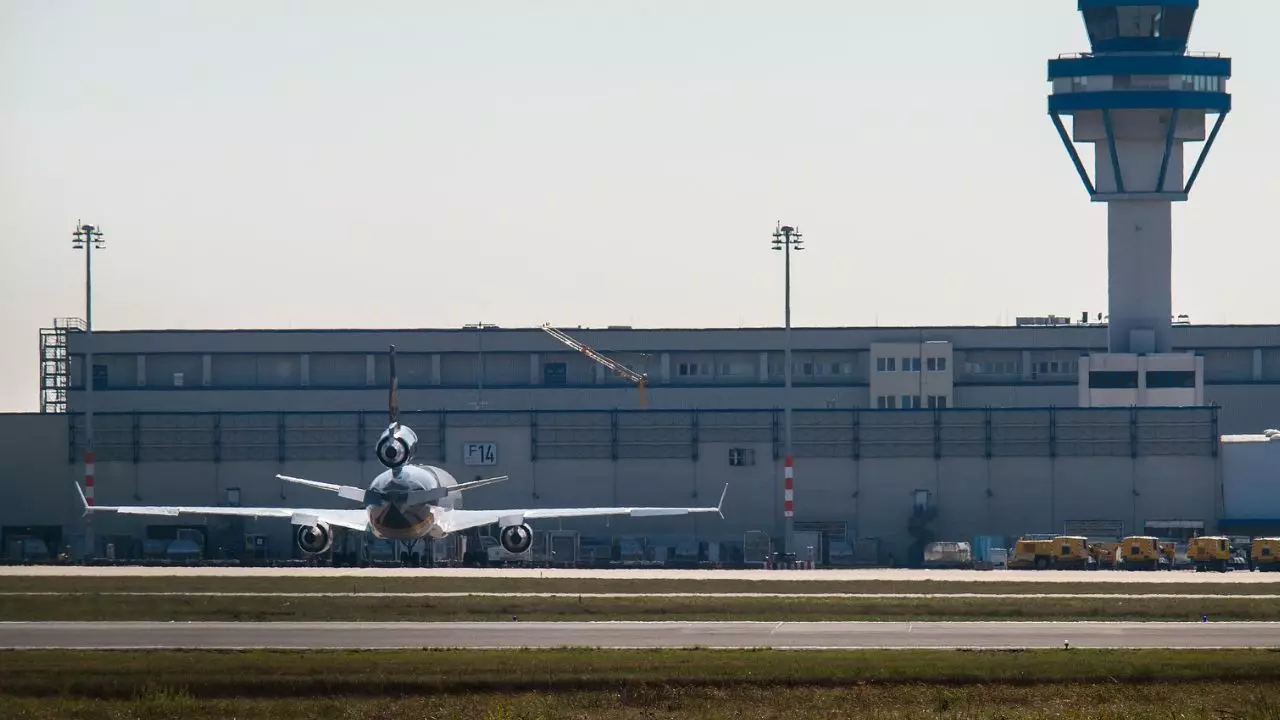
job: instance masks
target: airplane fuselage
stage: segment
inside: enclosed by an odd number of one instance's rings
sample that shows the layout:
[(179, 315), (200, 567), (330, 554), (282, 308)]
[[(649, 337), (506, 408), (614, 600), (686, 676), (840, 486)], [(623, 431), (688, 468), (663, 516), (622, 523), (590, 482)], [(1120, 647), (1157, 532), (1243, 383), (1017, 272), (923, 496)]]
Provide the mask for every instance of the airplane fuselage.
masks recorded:
[(381, 502), (366, 505), (371, 530), (378, 538), (406, 541), (428, 538), (437, 539), (445, 536), (436, 522), (438, 511), (442, 508), (449, 509), (460, 508), (460, 498), (453, 494), (428, 502), (414, 502), (409, 499), (412, 493), (456, 486), (458, 482), (449, 472), (439, 467), (422, 465), (405, 465), (395, 470), (389, 469), (378, 475), (370, 485), (371, 490), (382, 493), (385, 499)]

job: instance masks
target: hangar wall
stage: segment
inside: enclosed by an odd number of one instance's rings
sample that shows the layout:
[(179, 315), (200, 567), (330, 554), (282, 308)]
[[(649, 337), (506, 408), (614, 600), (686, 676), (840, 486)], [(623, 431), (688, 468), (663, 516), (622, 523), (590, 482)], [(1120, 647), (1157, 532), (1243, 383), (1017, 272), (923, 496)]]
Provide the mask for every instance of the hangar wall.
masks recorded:
[[(1220, 514), (1221, 482), (1216, 408), (1070, 409), (827, 410), (794, 412), (796, 524), (821, 520), (843, 527), (847, 538), (879, 538), (886, 551), (904, 559), (911, 539), (906, 530), (917, 490), (927, 490), (939, 512), (933, 528), (941, 539), (971, 539), (974, 535), (1061, 532), (1067, 522), (1113, 522), (1129, 533), (1154, 520), (1196, 520), (1212, 531)], [(613, 505), (714, 505), (725, 483), (730, 483), (724, 516), (541, 522), (537, 530), (579, 530), (584, 534), (740, 541), (749, 530), (781, 537), (782, 412), (770, 410), (650, 411), (401, 413), (421, 438), (417, 461), (441, 465), (461, 480), (508, 473), (512, 480), (466, 494), (465, 506), (483, 508)], [(386, 418), (382, 412), (282, 413), (131, 413), (95, 415), (96, 497), (97, 504), (212, 505), (228, 503), (228, 489), (238, 489), (240, 505), (350, 507), (326, 493), (280, 482), (275, 473), (365, 485), (382, 470), (371, 451)], [(72, 481), (82, 474), (83, 417), (74, 415), (0, 415), (0, 526), (59, 525), (72, 546), (84, 530)], [(174, 519), (95, 515), (95, 536), (142, 535), (148, 525), (206, 525), (204, 518)], [(275, 558), (293, 554), (289, 528), (284, 520), (258, 520), (222, 532), (267, 534)], [(463, 449), (473, 443), (492, 443), (497, 453), (491, 465), (467, 465)]]
[(1264, 524), (1268, 526), (1266, 534), (1273, 534), (1280, 523), (1280, 434), (1227, 435), (1223, 437), (1222, 455), (1224, 493), (1224, 517), (1240, 525)]

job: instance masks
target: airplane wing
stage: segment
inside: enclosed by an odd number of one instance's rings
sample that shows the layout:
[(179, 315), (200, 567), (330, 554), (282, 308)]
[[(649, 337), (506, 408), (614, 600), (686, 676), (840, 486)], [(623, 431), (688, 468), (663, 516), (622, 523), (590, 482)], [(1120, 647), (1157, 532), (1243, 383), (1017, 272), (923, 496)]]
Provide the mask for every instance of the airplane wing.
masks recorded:
[(288, 518), (292, 524), (313, 526), (317, 522), (360, 531), (368, 530), (368, 517), (365, 510), (265, 507), (181, 506), (119, 506), (89, 505), (82, 489), (77, 481), (76, 486), (86, 514), (108, 512), (120, 514), (176, 517), (184, 515), (203, 515), (232, 516), (258, 518), (265, 517)]
[(439, 512), (437, 522), (445, 532), (456, 532), (475, 527), (498, 523), (505, 525), (520, 524), (527, 520), (620, 515), (639, 517), (674, 516), (698, 513), (717, 513), (723, 518), (722, 507), (728, 488), (727, 483), (719, 502), (715, 507), (688, 508), (668, 507), (616, 507), (475, 510), (451, 510)]

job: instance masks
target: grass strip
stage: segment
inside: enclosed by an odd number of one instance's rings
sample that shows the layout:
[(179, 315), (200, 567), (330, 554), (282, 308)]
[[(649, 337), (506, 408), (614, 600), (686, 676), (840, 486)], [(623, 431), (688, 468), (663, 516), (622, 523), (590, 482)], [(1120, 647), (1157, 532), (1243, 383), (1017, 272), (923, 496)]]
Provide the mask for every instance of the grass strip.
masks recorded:
[(1280, 652), (1263, 650), (806, 651), (620, 650), (565, 649), (510, 651), (174, 651), (122, 652), (11, 651), (0, 654), (0, 712), (20, 718), (248, 718), (339, 717), (351, 719), (413, 717), (479, 720), (608, 717), (619, 720), (659, 717), (716, 719), (841, 717), (906, 718), (1114, 718), (1163, 720), (1170, 718), (1280, 719)]
[(346, 720), (396, 720), (408, 718), (439, 720), (651, 720), (656, 717), (674, 720), (807, 720), (814, 718), (873, 718), (877, 720), (925, 720), (963, 718), (1001, 720), (1080, 720), (1102, 718), (1125, 720), (1280, 720), (1280, 701), (1275, 690), (1258, 684), (1201, 681), (1173, 686), (1100, 681), (1088, 683), (1056, 683), (1032, 687), (991, 684), (955, 687), (920, 684), (911, 686), (690, 688), (684, 687), (633, 688), (624, 686), (608, 691), (527, 692), (521, 693), (479, 692), (463, 695), (415, 695), (380, 698), (328, 696), (280, 699), (208, 699), (162, 689), (145, 692), (130, 700), (0, 698), (0, 711), (25, 720), (169, 720), (180, 717), (184, 720), (279, 720), (299, 718), (342, 718)]
[[(481, 592), (604, 593), (901, 593), (924, 594), (957, 593), (1006, 594), (1210, 594), (1239, 595), (1280, 593), (1280, 573), (1265, 574), (1277, 582), (1188, 581), (1206, 576), (1190, 573), (1165, 574), (1181, 582), (1104, 582), (1084, 580), (1080, 582), (994, 581), (824, 581), (682, 579), (672, 580), (624, 579), (528, 578), (372, 577), (40, 577), (18, 576), (0, 577), (0, 592), (268, 592), (291, 593), (324, 592), (381, 593)], [(1263, 576), (1254, 572), (1248, 576), (1252, 580)], [(1077, 573), (1087, 578), (1095, 573)]]
[(426, 693), (608, 691), (624, 686), (715, 687), (777, 686), (852, 687), (867, 684), (918, 684), (958, 686), (986, 683), (1031, 686), (1048, 683), (1133, 682), (1173, 685), (1190, 682), (1266, 682), (1280, 687), (1280, 650), (1013, 650), (1009, 651), (877, 650), (835, 651), (611, 650), (557, 649), (506, 651), (464, 650), (345, 651), (7, 651), (0, 655), (6, 671), (0, 675), (0, 696), (75, 696), (98, 699), (129, 699), (150, 689), (165, 688), (201, 697), (299, 697), (319, 694), (374, 697)]
[(83, 594), (33, 597), (0, 596), (0, 620), (9, 621), (422, 621), (502, 621), (516, 617), (526, 621), (645, 620), (829, 621), (834, 620), (1060, 620), (1196, 621), (1206, 614), (1213, 620), (1280, 621), (1280, 602), (1265, 599), (1231, 598), (1108, 599), (968, 598), (778, 598), (650, 597), (570, 598), (468, 596), (463, 598), (351, 596), (328, 597), (140, 596)]

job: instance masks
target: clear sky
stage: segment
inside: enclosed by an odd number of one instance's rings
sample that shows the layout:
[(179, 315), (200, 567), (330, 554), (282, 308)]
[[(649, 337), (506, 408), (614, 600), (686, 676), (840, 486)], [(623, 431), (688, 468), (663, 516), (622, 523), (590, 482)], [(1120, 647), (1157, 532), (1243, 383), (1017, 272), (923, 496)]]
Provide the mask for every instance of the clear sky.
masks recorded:
[[(808, 248), (794, 258), (793, 321), (796, 325), (998, 324), (1017, 316), (1106, 311), (1105, 207), (1090, 204), (1046, 114), (1046, 59), (1088, 47), (1074, 0), (893, 1), (622, 0), (291, 1), (0, 0), (0, 410), (37, 410), (38, 330), (59, 316), (84, 316), (83, 257), (69, 245), (77, 219), (102, 226), (109, 246), (95, 257), (94, 328), (451, 327), (478, 321), (506, 325), (762, 326), (782, 324), (782, 257), (768, 248), (777, 220), (800, 226)], [(1272, 42), (1280, 3), (1205, 0), (1192, 35), (1192, 48), (1233, 56), (1235, 104), (1190, 202), (1175, 207), (1174, 310), (1198, 322), (1280, 322), (1271, 305), (1272, 261), (1270, 215), (1253, 212), (1275, 201), (1270, 152), (1280, 101)]]

